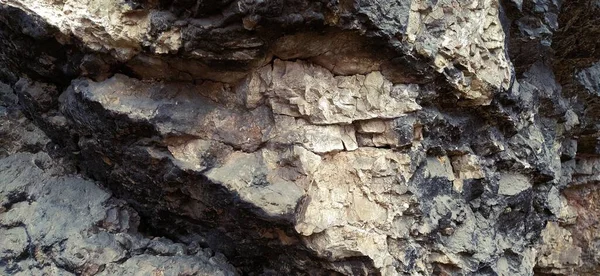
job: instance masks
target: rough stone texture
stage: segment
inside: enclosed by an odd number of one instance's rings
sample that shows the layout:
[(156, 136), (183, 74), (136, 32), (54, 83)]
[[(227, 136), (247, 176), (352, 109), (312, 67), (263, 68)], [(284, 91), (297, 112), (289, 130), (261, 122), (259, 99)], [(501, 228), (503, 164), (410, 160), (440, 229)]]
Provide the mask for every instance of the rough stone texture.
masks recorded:
[[(154, 274), (175, 275), (237, 275), (237, 270), (229, 264), (223, 255), (197, 245), (176, 243), (164, 238), (154, 237), (138, 232), (140, 217), (127, 203), (114, 197), (91, 181), (72, 174), (74, 170), (67, 160), (58, 156), (52, 157), (54, 151), (50, 141), (39, 128), (34, 125), (9, 101), (2, 103), (2, 126), (10, 126), (10, 132), (2, 131), (3, 143), (1, 147), (3, 154), (0, 161), (0, 274), (7, 275), (148, 275)], [(13, 91), (5, 91), (7, 97)]]
[[(273, 71), (262, 73), (260, 77), (264, 83), (265, 79), (261, 76), (266, 75), (265, 90), (257, 93), (268, 95), (270, 104), (274, 113), (296, 117), (306, 117), (311, 124), (349, 124), (355, 121), (379, 118), (383, 119), (399, 117), (405, 113), (419, 110), (420, 106), (414, 102), (414, 97), (418, 92), (413, 90), (413, 95), (409, 95), (409, 87), (405, 85), (394, 86), (382, 76), (380, 72), (372, 72), (367, 75), (343, 76), (335, 77), (325, 69), (296, 62), (283, 62), (276, 60), (273, 65)], [(248, 91), (247, 94), (256, 94), (258, 91)], [(250, 80), (250, 82), (258, 82), (261, 80)], [(257, 88), (250, 86), (248, 90)]]
[(600, 104), (599, 5), (593, 1), (514, 0), (454, 1), (349, 1), (159, 0), (129, 1), (96, 0), (78, 1), (0, 0), (0, 150), (2, 210), (0, 214), (0, 265), (5, 274), (162, 275), (213, 275), (218, 274), (285, 275), (596, 275), (600, 269), (598, 236), (600, 163)]

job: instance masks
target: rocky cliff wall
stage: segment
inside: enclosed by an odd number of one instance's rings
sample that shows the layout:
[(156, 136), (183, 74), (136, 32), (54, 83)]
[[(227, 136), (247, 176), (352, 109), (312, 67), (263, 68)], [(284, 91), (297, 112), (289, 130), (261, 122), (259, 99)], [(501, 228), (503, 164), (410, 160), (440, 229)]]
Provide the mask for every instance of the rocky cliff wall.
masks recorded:
[(600, 153), (596, 110), (600, 93), (600, 57), (597, 52), (600, 4), (589, 0), (574, 1), (534, 0), (427, 1), (179, 0), (0, 0), (1, 159), (0, 266), (4, 274), (149, 275), (326, 275), (596, 275), (600, 267), (597, 224)]

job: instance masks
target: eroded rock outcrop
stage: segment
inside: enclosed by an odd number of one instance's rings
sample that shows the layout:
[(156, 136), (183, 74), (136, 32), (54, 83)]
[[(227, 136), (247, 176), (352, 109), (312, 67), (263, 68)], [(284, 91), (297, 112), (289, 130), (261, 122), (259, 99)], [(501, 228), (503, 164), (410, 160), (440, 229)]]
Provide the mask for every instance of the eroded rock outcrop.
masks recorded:
[(46, 135), (26, 118), (15, 106), (16, 95), (3, 85), (2, 96), (5, 101), (0, 106), (2, 125), (0, 129), (3, 139), (1, 147), (0, 198), (0, 270), (3, 275), (146, 275), (154, 274), (175, 275), (187, 274), (200, 275), (237, 275), (238, 271), (228, 263), (223, 255), (201, 247), (197, 244), (181, 244), (159, 237), (152, 237), (138, 232), (140, 217), (125, 201), (117, 199), (94, 183), (77, 176), (72, 165), (58, 153)]
[[(595, 274), (598, 270), (596, 239), (598, 152), (596, 110), (600, 73), (595, 41), (587, 39), (599, 27), (593, 15), (600, 7), (587, 1), (357, 1), (55, 1), (3, 0), (0, 5), (0, 75), (3, 105), (18, 106), (29, 118), (3, 116), (2, 135), (11, 138), (1, 144), (7, 178), (19, 170), (31, 173), (1, 183), (7, 201), (0, 231), (6, 238), (0, 264), (9, 273), (42, 273), (50, 268), (88, 275), (146, 273), (230, 274), (461, 275)], [(32, 240), (40, 224), (60, 224), (63, 231)], [(173, 240), (151, 239), (137, 231), (139, 221)], [(72, 216), (85, 216), (78, 224), (62, 219)], [(52, 222), (41, 219), (54, 211), (59, 219)], [(587, 38), (573, 43), (578, 34)]]

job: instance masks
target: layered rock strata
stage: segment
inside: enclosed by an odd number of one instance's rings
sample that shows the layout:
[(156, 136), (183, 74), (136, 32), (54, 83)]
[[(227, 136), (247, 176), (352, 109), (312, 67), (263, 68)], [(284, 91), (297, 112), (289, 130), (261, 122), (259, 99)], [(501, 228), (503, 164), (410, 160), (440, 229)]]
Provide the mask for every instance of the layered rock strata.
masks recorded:
[[(561, 3), (554, 1), (224, 1), (2, 0), (0, 6), (0, 77), (5, 115), (17, 105), (28, 118), (3, 116), (2, 135), (11, 138), (2, 144), (5, 206), (0, 219), (6, 242), (0, 265), (7, 273), (42, 273), (55, 269), (86, 275), (143, 273), (161, 270), (165, 273), (277, 275), (337, 273), (347, 275), (530, 275), (534, 274), (591, 275), (598, 271), (596, 236), (598, 153), (596, 111), (600, 72), (594, 37), (598, 27), (593, 0)], [(172, 241), (137, 232), (138, 222)], [(43, 233), (42, 225), (56, 225), (62, 229), (55, 238)], [(28, 124), (29, 130), (14, 129), (12, 124)], [(79, 257), (81, 249), (98, 258)], [(86, 217), (75, 224), (66, 218)], [(62, 219), (47, 222), (49, 214)]]

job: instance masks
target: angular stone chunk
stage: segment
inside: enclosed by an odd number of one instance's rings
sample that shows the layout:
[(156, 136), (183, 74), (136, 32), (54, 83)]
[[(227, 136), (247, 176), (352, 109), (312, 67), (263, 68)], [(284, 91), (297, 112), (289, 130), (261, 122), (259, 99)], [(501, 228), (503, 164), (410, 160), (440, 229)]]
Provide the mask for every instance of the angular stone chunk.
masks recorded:
[(406, 181), (412, 176), (410, 156), (387, 149), (367, 148), (360, 148), (351, 152), (340, 152), (322, 159), (311, 178), (311, 183), (307, 190), (307, 198), (297, 219), (296, 231), (305, 236), (308, 246), (322, 252), (329, 252), (334, 259), (360, 255), (368, 256), (373, 259), (377, 267), (384, 268), (391, 264), (391, 258), (387, 250), (386, 235), (395, 236), (405, 231), (399, 228), (404, 227), (393, 223), (409, 208), (409, 197), (404, 195), (407, 191)]
[[(394, 118), (421, 108), (409, 95), (407, 86), (395, 86), (377, 71), (364, 75), (342, 76), (333, 76), (331, 72), (319, 66), (299, 61), (295, 62), (275, 60), (273, 65), (272, 82), (265, 92), (275, 113), (296, 117), (302, 117), (314, 124), (348, 124), (358, 120), (364, 120), (376, 118)], [(248, 83), (254, 83), (259, 82), (252, 80)], [(251, 95), (256, 92), (247, 92)]]
[(540, 245), (538, 248), (537, 262), (537, 266), (548, 272), (568, 275), (572, 273), (574, 268), (580, 265), (582, 250), (581, 248), (573, 244), (573, 239), (570, 232), (559, 226), (558, 222), (549, 221), (543, 231), (542, 230)]
[(511, 65), (506, 55), (505, 44), (506, 37), (498, 13), (498, 0), (486, 0), (482, 1), (466, 1), (462, 2), (442, 1), (412, 1), (406, 31), (408, 46), (423, 56), (429, 57), (433, 62), (434, 68), (445, 75), (449, 83), (458, 89), (461, 98), (471, 100), (478, 104), (489, 104), (495, 91), (509, 88), (511, 77)]
[(339, 150), (343, 150), (344, 148), (342, 133), (342, 127), (338, 126), (326, 126), (306, 125), (297, 130), (303, 131), (303, 144), (306, 148), (314, 152), (319, 153), (324, 153)]
[(387, 128), (386, 123), (385, 121), (377, 120), (371, 120), (367, 121), (360, 121), (358, 124), (359, 127), (358, 130), (361, 133), (381, 133), (385, 132)]
[(0, 258), (2, 259), (15, 258), (19, 256), (27, 250), (28, 244), (28, 239), (27, 234), (24, 228), (20, 227), (16, 227), (7, 229), (0, 228)]
[(598, 62), (593, 64), (593, 65), (578, 72), (577, 72), (575, 77), (578, 82), (584, 87), (587, 92), (593, 95), (600, 96), (600, 62)]
[(376, 266), (385, 271), (386, 267), (391, 264), (391, 257), (387, 251), (386, 234), (395, 236), (402, 231), (390, 226), (409, 206), (408, 197), (402, 195), (406, 193), (406, 180), (411, 177), (410, 158), (405, 154), (396, 153), (388, 149), (360, 148), (355, 151), (338, 153), (322, 160), (311, 178), (311, 184), (308, 188), (308, 197), (296, 222), (296, 231), (305, 236), (308, 246), (321, 252), (329, 252), (333, 258), (341, 258), (362, 255), (368, 256), (374, 260)]
[(104, 109), (126, 116), (133, 120), (141, 120), (149, 122), (163, 135), (189, 135), (208, 140), (215, 140), (234, 147), (249, 151), (255, 150), (264, 140), (269, 131), (272, 122), (270, 110), (266, 107), (262, 106), (251, 111), (247, 111), (235, 106), (227, 106), (219, 102), (219, 96), (233, 95), (224, 84), (208, 82), (198, 85), (183, 83), (147, 83), (118, 74), (104, 82), (94, 82), (87, 80), (79, 80), (74, 82), (72, 86), (75, 93), (83, 96), (85, 100), (100, 103)]
[[(312, 178), (314, 183), (307, 189), (310, 200), (296, 227), (299, 232), (308, 235), (315, 233), (336, 225), (343, 225), (347, 222), (352, 223), (361, 223), (369, 221), (373, 223), (384, 223), (388, 218), (388, 211), (376, 202), (385, 203), (391, 199), (382, 194), (388, 191), (394, 191), (401, 195), (407, 191), (402, 188), (411, 174), (409, 157), (404, 154), (395, 153), (389, 149), (361, 148), (352, 152), (340, 152), (330, 158), (321, 161)], [(399, 208), (403, 206), (393, 206)]]
[(395, 271), (393, 267), (394, 260), (387, 250), (388, 247), (386, 235), (373, 232), (368, 232), (356, 227), (332, 227), (323, 232), (306, 238), (308, 242), (308, 247), (322, 254), (323, 256), (332, 255), (339, 258), (358, 256), (368, 256), (373, 260), (374, 264), (383, 275), (395, 275)]
[(452, 167), (454, 171), (455, 177), (459, 179), (480, 179), (484, 177), (484, 174), (475, 156), (467, 154), (468, 155), (463, 155), (452, 157)]
[(323, 153), (346, 150), (350, 151), (358, 148), (358, 144), (356, 138), (353, 125), (339, 126), (341, 125), (314, 125), (307, 122), (303, 119), (298, 119), (289, 116), (275, 115), (275, 126), (270, 134), (269, 141), (274, 143), (285, 144), (299, 144), (311, 151), (317, 153)]
[(374, 120), (361, 121), (355, 122), (358, 134), (357, 137), (360, 146), (385, 147), (395, 148), (410, 145), (415, 139), (415, 130), (412, 123), (408, 124), (403, 120), (386, 120), (372, 119)]
[(499, 187), (498, 194), (503, 195), (515, 195), (530, 188), (531, 188), (531, 184), (529, 180), (526, 176), (519, 174), (514, 174), (508, 173), (500, 176), (499, 183)]
[(179, 166), (184, 169), (199, 171), (203, 171), (217, 165), (215, 163), (225, 158), (232, 151), (231, 147), (225, 145), (217, 142), (197, 139), (185, 143), (168, 146), (169, 151), (173, 156)]
[(141, 50), (141, 42), (150, 30), (150, 24), (148, 12), (134, 14), (130, 6), (121, 4), (123, 2), (112, 0), (66, 0), (58, 2), (51, 0), (21, 0), (8, 2), (12, 5), (28, 11), (33, 11), (65, 34), (71, 34), (80, 39), (86, 46), (95, 51), (106, 51), (113, 50), (115, 57), (124, 60), (130, 58)]
[(263, 157), (265, 149), (261, 152), (250, 153), (236, 152), (231, 154), (222, 166), (211, 169), (205, 174), (211, 181), (222, 184), (231, 191), (237, 192), (242, 200), (250, 203), (264, 211), (270, 217), (286, 218), (290, 216), (295, 210), (297, 203), (304, 194), (304, 190), (291, 181), (283, 178), (274, 170), (268, 168), (273, 166), (267, 163), (270, 159)]
[(426, 163), (425, 172), (426, 176), (430, 178), (439, 177), (447, 178), (449, 180), (453, 180), (455, 179), (451, 163), (448, 157), (443, 156), (441, 157), (428, 157)]
[(257, 108), (265, 96), (264, 94), (272, 82), (272, 75), (273, 71), (271, 66), (265, 66), (254, 71), (246, 78), (236, 87), (236, 92), (243, 98), (245, 106), (250, 109)]
[(346, 125), (348, 126), (343, 126), (342, 131), (342, 135), (341, 133), (343, 143), (346, 151), (350, 151), (358, 149), (358, 145), (355, 133), (355, 128), (351, 125)]

